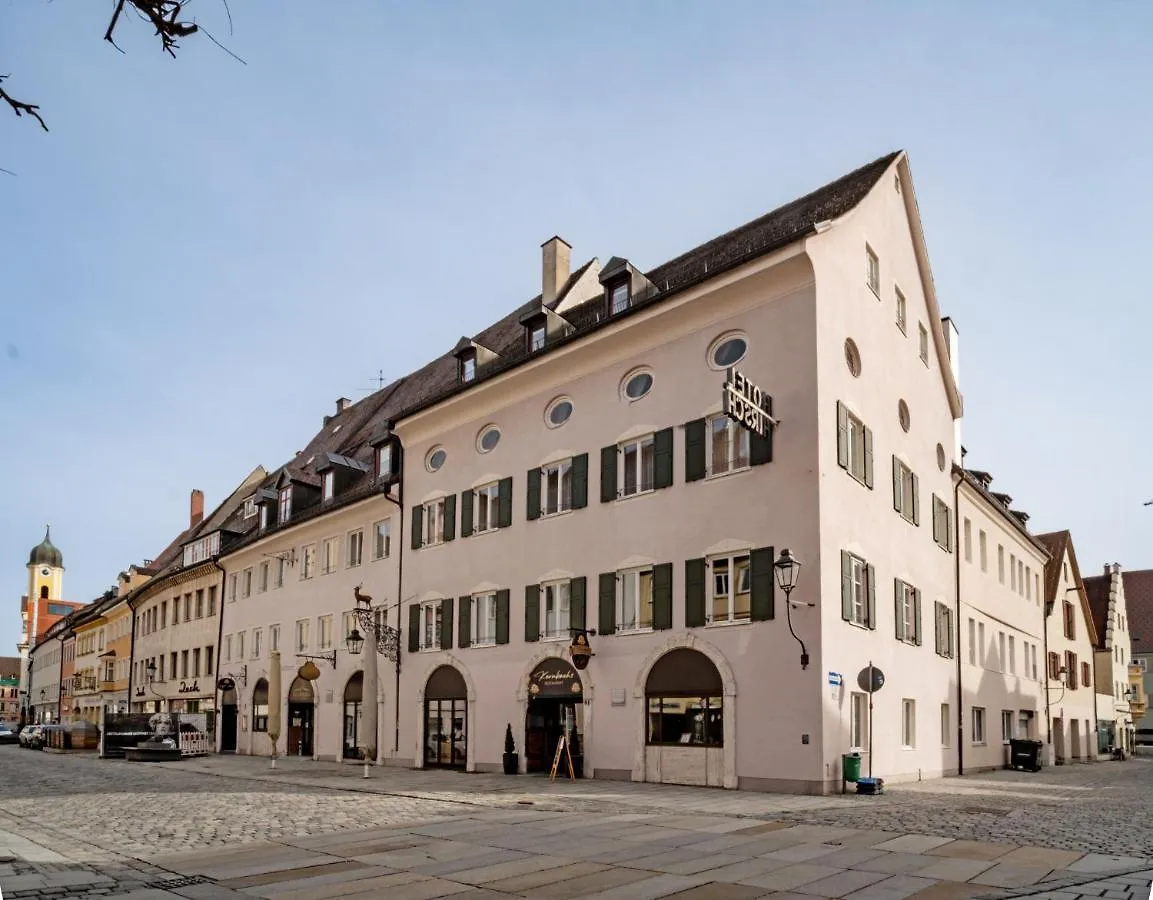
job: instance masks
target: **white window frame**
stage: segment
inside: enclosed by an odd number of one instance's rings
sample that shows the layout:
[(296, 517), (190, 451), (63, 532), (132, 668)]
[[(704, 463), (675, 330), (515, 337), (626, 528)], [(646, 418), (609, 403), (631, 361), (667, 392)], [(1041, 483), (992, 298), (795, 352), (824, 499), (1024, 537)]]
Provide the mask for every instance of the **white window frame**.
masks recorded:
[(421, 652), (435, 651), (440, 650), (440, 639), (442, 616), (442, 605), (440, 600), (435, 601), (426, 601), (420, 605), (420, 623), (418, 637), (418, 647)]
[[(499, 482), (492, 482), (473, 489), (473, 499), (472, 522), (473, 534), (482, 534), (497, 530), (499, 515)], [(484, 516), (482, 514), (482, 506), (486, 507)]]
[(333, 617), (330, 613), (329, 615), (317, 617), (317, 648), (322, 651), (331, 650), (333, 645)]
[[(749, 430), (723, 414), (715, 414), (706, 419), (706, 472), (708, 477), (722, 477), (751, 468), (750, 451), (751, 434)], [(724, 459), (718, 459), (715, 450), (716, 439), (723, 433)]]
[(980, 746), (984, 746), (987, 741), (986, 729), (987, 725), (986, 708), (975, 706), (971, 708), (971, 740), (973, 745)]
[[(617, 484), (617, 498), (631, 497), (653, 492), (655, 488), (655, 436), (652, 433), (622, 442), (618, 445)], [(633, 490), (628, 490), (628, 470), (630, 466), (627, 461), (631, 449), (634, 455), (634, 461), (631, 466), (634, 480)], [(645, 482), (645, 453), (648, 449), (648, 480)]]
[(364, 529), (354, 529), (347, 534), (346, 539), (346, 568), (353, 568), (361, 565), (363, 561)]
[(251, 659), (261, 659), (262, 649), (262, 644), (263, 630), (260, 628), (254, 628), (252, 631), (252, 636)]
[(541, 466), (541, 493), (540, 514), (541, 518), (563, 514), (572, 511), (572, 458), (567, 458)]
[(942, 749), (948, 749), (951, 745), (952, 726), (951, 721), (950, 708), (948, 703), (941, 703), (940, 709), (941, 745)]
[(903, 581), (899, 581), (901, 593), (902, 637), (898, 639), (907, 644), (916, 644), (917, 635), (916, 622), (916, 590), (914, 586)]
[(282, 557), (277, 557), (276, 574), (273, 587), (278, 588), (283, 587), (284, 581), (284, 576), (286, 565), (286, 560)]
[(628, 279), (624, 279), (613, 285), (610, 292), (610, 314), (615, 315), (629, 309), (631, 296), (629, 281)]
[(547, 328), (545, 323), (540, 323), (531, 327), (529, 331), (529, 352), (536, 352), (545, 348), (547, 337)]
[(315, 573), (317, 548), (315, 543), (306, 545), (302, 549), (301, 576), (301, 580), (305, 580), (314, 577)]
[(867, 482), (866, 453), (866, 427), (861, 419), (846, 408), (845, 412), (846, 426), (846, 447), (847, 457), (845, 470), (854, 478), (863, 484)]
[(475, 381), (477, 372), (477, 361), (474, 355), (464, 356), (461, 362), (461, 380), (465, 383), (470, 383)]
[[(632, 569), (618, 571), (616, 577), (616, 630), (622, 633), (647, 632), (652, 630), (653, 602), (653, 588), (654, 570), (651, 565)], [(643, 623), (642, 585), (647, 574), (650, 598), (648, 614), (649, 620), (647, 624)], [(625, 585), (631, 585), (632, 592), (630, 616), (627, 621), (625, 606), (628, 589)]]
[(929, 333), (923, 323), (919, 323), (919, 356), (922, 362), (927, 366), (929, 362)]
[(280, 624), (269, 626), (269, 648), (270, 652), (279, 652), (280, 642)]
[(331, 537), (323, 540), (323, 552), (322, 563), (320, 574), (330, 574), (336, 571), (338, 567), (339, 555), (339, 548), (340, 540), (336, 537)]
[(876, 252), (866, 243), (866, 283), (869, 289), (880, 299), (880, 275), (879, 258)]
[(850, 552), (849, 556), (851, 569), (851, 587), (852, 595), (850, 623), (862, 627), (869, 627), (868, 578), (868, 564), (866, 560)]
[(373, 526), (373, 561), (389, 558), (391, 548), (391, 518), (386, 518), (375, 522)]
[(392, 448), (390, 443), (385, 443), (377, 448), (376, 454), (377, 480), (380, 481), (386, 480), (391, 476), (392, 458)]
[(236, 642), (236, 656), (237, 660), (245, 660), (245, 641), (246, 631), (240, 631), (235, 634)]
[(1006, 710), (1002, 709), (1001, 714), (1002, 743), (1007, 746), (1015, 735), (1014, 726), (1016, 715), (1015, 710)]
[(983, 530), (979, 530), (978, 538), (980, 566), (982, 572), (988, 572), (987, 533)]
[(444, 531), (446, 498), (442, 497), (423, 504), (421, 541), (423, 547), (434, 546), (444, 543)]
[(292, 490), (291, 485), (280, 490), (278, 497), (278, 524), (283, 524), (288, 521), (291, 516), (292, 496)]
[(253, 517), (256, 513), (255, 496), (244, 499), (244, 510), (243, 517), (246, 519)]
[(869, 707), (868, 694), (861, 692), (850, 692), (849, 731), (850, 749), (858, 752), (867, 750), (869, 719)]
[(905, 296), (898, 286), (894, 286), (896, 301), (896, 325), (902, 333), (907, 335), (907, 301)]
[[(242, 598), (247, 598), (252, 595), (253, 577), (253, 567), (248, 567), (243, 570), (242, 576)], [(200, 612), (199, 603), (197, 612)], [(201, 615), (197, 615), (197, 618), (201, 618)]]
[(270, 561), (262, 561), (259, 567), (259, 576), (257, 582), (257, 588), (260, 593), (266, 592), (269, 588), (270, 580)]
[(471, 596), (471, 607), (470, 624), (471, 628), (470, 645), (480, 647), (496, 645), (496, 626), (497, 608), (495, 592), (485, 592)]
[(322, 502), (326, 502), (333, 499), (335, 491), (335, 472), (330, 469), (322, 473)]
[(901, 702), (901, 742), (902, 749), (911, 750), (916, 748), (916, 703), (914, 699), (903, 698)]
[(294, 641), (297, 654), (309, 650), (310, 629), (311, 619), (299, 619), (295, 621), (294, 634)]
[(972, 524), (970, 519), (966, 517), (963, 521), (964, 558), (967, 563), (972, 563)]
[[(239, 574), (234, 572), (229, 575), (229, 579), (228, 602), (235, 602), (237, 598), (239, 579)], [(179, 596), (174, 600), (174, 625), (178, 618), (177, 612), (179, 609)]]
[(899, 458), (895, 457), (900, 481), (900, 497), (894, 499), (899, 501), (898, 513), (902, 518), (911, 523), (915, 523), (916, 517), (916, 497), (914, 487), (914, 474), (911, 468)]
[(567, 580), (548, 582), (540, 584), (540, 607), (541, 637), (545, 640), (568, 640), (570, 635), (571, 615), (571, 582)]
[[(706, 624), (715, 625), (751, 621), (751, 556), (749, 552), (745, 552), (710, 558), (706, 560), (706, 569), (708, 582), (707, 595)], [(747, 612), (739, 615), (736, 609), (736, 598), (743, 594), (748, 596)], [(726, 597), (727, 613), (722, 617), (715, 615), (717, 600), (722, 597)], [(725, 571), (721, 572), (716, 569), (718, 564), (725, 564)], [(724, 592), (717, 591), (722, 583), (722, 578), (725, 588)], [(742, 580), (745, 588), (743, 591), (739, 590)]]

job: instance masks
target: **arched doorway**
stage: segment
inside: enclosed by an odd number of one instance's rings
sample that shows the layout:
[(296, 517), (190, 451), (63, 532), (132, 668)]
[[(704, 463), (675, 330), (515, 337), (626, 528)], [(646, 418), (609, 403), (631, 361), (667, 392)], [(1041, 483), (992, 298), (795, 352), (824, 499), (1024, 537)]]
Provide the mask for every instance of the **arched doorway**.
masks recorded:
[(464, 768), (467, 760), (467, 689), (463, 677), (454, 667), (445, 665), (437, 668), (429, 677), (425, 690), (424, 766), (434, 766)]
[[(559, 657), (550, 657), (539, 663), (529, 676), (524, 748), (527, 773), (541, 773), (550, 771), (560, 738), (564, 736), (567, 740), (577, 774), (581, 775), (582, 761), (583, 686), (579, 675), (569, 662)], [(565, 772), (566, 766), (562, 765), (558, 771)]]
[(251, 733), (256, 734), (267, 734), (269, 710), (269, 686), (266, 679), (260, 677), (255, 685), (252, 698), (252, 710)]
[(309, 757), (313, 755), (314, 695), (312, 683), (298, 676), (291, 684), (288, 695), (288, 721), (286, 755)]
[(645, 725), (646, 781), (719, 786), (724, 783), (724, 688), (722, 678), (715, 664), (704, 653), (688, 648), (677, 648), (666, 653), (651, 667), (645, 685)]
[(236, 753), (237, 743), (238, 700), (235, 689), (230, 689), (222, 692), (221, 703), (221, 738), (220, 753)]
[(363, 672), (357, 672), (347, 682), (344, 692), (344, 706), (343, 757), (347, 759), (361, 759), (363, 755), (360, 745), (360, 733), (363, 697)]

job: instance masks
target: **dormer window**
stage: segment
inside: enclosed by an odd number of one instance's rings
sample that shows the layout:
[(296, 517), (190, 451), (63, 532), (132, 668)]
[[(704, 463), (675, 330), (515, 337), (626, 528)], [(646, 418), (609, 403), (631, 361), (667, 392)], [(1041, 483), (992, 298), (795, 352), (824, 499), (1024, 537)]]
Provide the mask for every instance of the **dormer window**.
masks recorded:
[(627, 277), (613, 282), (607, 286), (607, 290), (610, 300), (610, 312), (613, 316), (626, 310), (629, 306), (629, 283)]
[(476, 357), (474, 352), (460, 357), (460, 379), (462, 383), (468, 383), (474, 381), (476, 377)]
[(376, 455), (377, 479), (379, 481), (387, 480), (392, 475), (392, 448), (391, 444), (385, 444), (377, 448)]
[(255, 497), (249, 497), (244, 502), (244, 518), (247, 519), (253, 517), (256, 513), (256, 508)]
[(332, 500), (335, 492), (335, 471), (329, 470), (323, 473), (322, 480), (322, 501), (325, 502)]
[(546, 341), (546, 325), (545, 321), (540, 321), (529, 326), (528, 331), (528, 335), (529, 353), (536, 352), (544, 349)]
[(287, 522), (291, 514), (292, 487), (290, 485), (280, 489), (279, 500), (278, 521), (281, 523)]
[(261, 530), (267, 529), (269, 524), (269, 514), (270, 504), (266, 503), (261, 503), (259, 511), (260, 517), (259, 522), (259, 526)]

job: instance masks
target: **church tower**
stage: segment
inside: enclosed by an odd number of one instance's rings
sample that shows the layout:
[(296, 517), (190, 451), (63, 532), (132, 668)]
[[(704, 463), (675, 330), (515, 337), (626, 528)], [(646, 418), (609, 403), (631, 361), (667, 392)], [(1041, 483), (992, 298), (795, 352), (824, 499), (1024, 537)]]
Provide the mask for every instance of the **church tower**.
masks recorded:
[[(43, 541), (31, 550), (27, 566), (29, 574), (28, 589), (29, 606), (36, 606), (32, 601), (47, 600), (58, 600), (62, 598), (63, 578), (64, 571), (63, 558), (60, 550), (53, 545), (50, 538), (50, 526), (48, 526)], [(31, 633), (33, 637), (38, 633), (34, 624)]]

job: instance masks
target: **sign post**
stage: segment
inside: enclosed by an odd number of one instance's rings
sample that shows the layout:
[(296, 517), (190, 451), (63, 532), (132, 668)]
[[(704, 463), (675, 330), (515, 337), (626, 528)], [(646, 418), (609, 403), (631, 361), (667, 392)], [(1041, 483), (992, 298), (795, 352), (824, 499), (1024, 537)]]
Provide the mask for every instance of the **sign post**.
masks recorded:
[(881, 689), (886, 681), (882, 670), (874, 666), (871, 660), (869, 664), (858, 673), (857, 682), (862, 691), (867, 693), (869, 698), (868, 713), (869, 713), (868, 732), (869, 778), (873, 778), (873, 694)]

